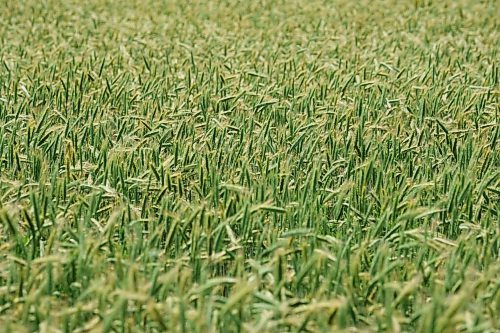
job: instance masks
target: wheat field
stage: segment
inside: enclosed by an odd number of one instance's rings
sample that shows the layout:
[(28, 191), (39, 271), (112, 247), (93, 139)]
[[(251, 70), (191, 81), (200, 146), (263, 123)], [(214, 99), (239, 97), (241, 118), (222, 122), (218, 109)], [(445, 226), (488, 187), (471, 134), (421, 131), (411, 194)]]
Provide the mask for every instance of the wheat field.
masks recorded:
[(0, 313), (0, 332), (500, 332), (500, 265), (499, 260), (500, 222), (499, 94), (500, 2), (492, 0), (399, 0), (286, 0), (122, 0), (0, 0)]

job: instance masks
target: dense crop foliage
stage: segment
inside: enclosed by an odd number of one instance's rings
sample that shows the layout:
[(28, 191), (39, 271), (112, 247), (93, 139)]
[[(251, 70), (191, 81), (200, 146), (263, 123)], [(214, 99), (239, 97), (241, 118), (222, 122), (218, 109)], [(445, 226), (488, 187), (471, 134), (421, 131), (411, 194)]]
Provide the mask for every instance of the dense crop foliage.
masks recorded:
[(288, 331), (499, 332), (500, 159), (499, 154), (499, 1), (367, 1), (272, 0), (250, 1), (124, 1), (0, 0), (0, 291), (0, 332), (143, 332), (176, 331), (275, 332)]

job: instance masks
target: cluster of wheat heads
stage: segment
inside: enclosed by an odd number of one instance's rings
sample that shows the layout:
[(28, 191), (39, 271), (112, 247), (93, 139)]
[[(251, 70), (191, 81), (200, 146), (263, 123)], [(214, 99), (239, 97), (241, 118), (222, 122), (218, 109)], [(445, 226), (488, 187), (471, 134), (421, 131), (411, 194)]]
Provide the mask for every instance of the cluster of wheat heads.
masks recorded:
[(30, 0), (14, 1), (0, 0), (0, 313), (0, 332), (381, 332), (499, 332), (499, 159), (499, 1), (419, 1), (219, 0), (207, 1)]

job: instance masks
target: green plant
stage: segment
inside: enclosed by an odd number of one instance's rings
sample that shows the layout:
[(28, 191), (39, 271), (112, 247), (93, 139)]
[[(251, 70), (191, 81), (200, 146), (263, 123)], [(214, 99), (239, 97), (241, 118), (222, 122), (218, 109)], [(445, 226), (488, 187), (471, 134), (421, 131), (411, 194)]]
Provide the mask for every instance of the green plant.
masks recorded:
[(319, 1), (233, 1), (99, 1), (1, 1), (0, 53), (0, 329), (6, 332), (36, 332), (291, 331), (498, 332), (500, 165), (497, 143), (499, 135), (498, 1)]

